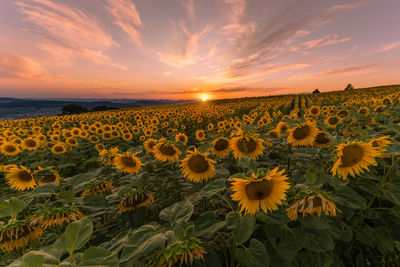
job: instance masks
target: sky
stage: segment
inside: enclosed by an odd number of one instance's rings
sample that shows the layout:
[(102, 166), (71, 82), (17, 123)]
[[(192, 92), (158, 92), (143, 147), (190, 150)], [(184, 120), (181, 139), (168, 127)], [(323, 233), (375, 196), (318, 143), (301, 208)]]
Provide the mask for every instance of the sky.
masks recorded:
[(317, 88), (321, 91), (342, 90), (350, 82), (357, 88), (379, 85), (400, 83), (400, 0), (326, 0), (322, 1), (302, 0), (86, 0), (0, 0), (0, 97), (49, 98), (59, 97), (94, 98), (195, 99), (213, 99), (310, 92)]

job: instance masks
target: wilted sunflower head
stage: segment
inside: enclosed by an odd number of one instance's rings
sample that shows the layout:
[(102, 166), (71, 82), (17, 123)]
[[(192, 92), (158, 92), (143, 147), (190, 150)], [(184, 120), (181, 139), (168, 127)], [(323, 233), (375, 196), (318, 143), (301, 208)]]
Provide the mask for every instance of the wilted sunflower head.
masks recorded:
[(228, 139), (223, 137), (220, 137), (212, 141), (211, 153), (214, 155), (219, 157), (224, 156), (229, 154), (230, 150), (230, 144)]
[(80, 220), (85, 215), (76, 207), (72, 206), (70, 207), (48, 207), (38, 210), (34, 212), (30, 219), (30, 225), (37, 225), (45, 229), (52, 226), (57, 225), (61, 225), (65, 222), (70, 223), (68, 222)]
[(154, 201), (154, 195), (150, 192), (142, 190), (134, 190), (124, 195), (124, 196), (120, 203), (119, 209), (119, 213), (123, 213), (124, 212), (133, 210), (142, 207), (146, 206), (150, 204)]
[(82, 192), (82, 196), (93, 195), (100, 195), (108, 191), (110, 191), (114, 189), (114, 187), (110, 182), (106, 181), (97, 181), (93, 183), (92, 183)]
[(285, 180), (289, 177), (283, 174), (285, 170), (278, 171), (278, 167), (277, 167), (265, 174), (259, 174), (257, 175), (253, 173), (251, 177), (246, 177), (245, 179), (239, 178), (235, 178), (231, 188), (234, 193), (232, 199), (239, 202), (241, 212), (243, 211), (247, 214), (253, 215), (261, 209), (266, 213), (269, 211), (277, 210), (282, 200), (286, 200), (286, 192), (291, 185)]
[(43, 230), (38, 227), (29, 225), (28, 222), (23, 221), (13, 222), (6, 225), (0, 225), (0, 249), (4, 251), (10, 252), (26, 246), (30, 240), (40, 239)]
[(200, 182), (204, 180), (207, 180), (215, 175), (215, 168), (213, 164), (214, 162), (213, 160), (208, 158), (205, 154), (201, 153), (196, 149), (194, 151), (190, 151), (186, 158), (182, 160), (181, 166), (183, 174), (186, 178), (195, 182)]
[(332, 142), (327, 137), (327, 133), (323, 132), (319, 132), (315, 138), (314, 141), (314, 146), (319, 148), (328, 147), (332, 145)]
[(354, 176), (362, 173), (364, 169), (368, 170), (368, 165), (377, 165), (375, 158), (381, 156), (380, 152), (377, 148), (373, 147), (371, 143), (367, 143), (354, 141), (353, 143), (342, 144), (337, 147), (338, 155), (337, 153), (338, 158), (333, 167), (331, 171), (334, 175), (338, 174), (341, 178), (346, 179), (348, 175)]

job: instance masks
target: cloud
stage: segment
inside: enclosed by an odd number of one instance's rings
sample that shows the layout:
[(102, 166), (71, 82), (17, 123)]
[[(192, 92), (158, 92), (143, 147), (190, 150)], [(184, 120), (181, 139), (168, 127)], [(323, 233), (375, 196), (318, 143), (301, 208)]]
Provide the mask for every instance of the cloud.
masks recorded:
[(253, 78), (261, 76), (268, 75), (279, 72), (306, 68), (310, 66), (310, 64), (302, 63), (291, 63), (289, 64), (278, 64), (272, 65), (256, 70), (254, 70), (250, 72), (245, 71), (242, 69), (238, 69), (240, 70), (239, 72), (237, 68), (227, 68), (226, 71), (225, 76), (229, 78), (236, 78), (240, 77)]
[(172, 71), (164, 71), (163, 73), (164, 75), (169, 77), (172, 76)]
[(194, 1), (195, 0), (182, 0), (182, 4), (185, 8), (186, 9), (189, 16), (192, 21), (196, 20), (195, 19)]
[(24, 29), (41, 37), (40, 46), (47, 52), (54, 48), (51, 54), (57, 58), (67, 57), (56, 54), (67, 53), (71, 58), (84, 57), (96, 63), (109, 65), (115, 67), (126, 70), (126, 67), (114, 62), (111, 58), (104, 53), (104, 49), (116, 46), (119, 46), (105, 30), (94, 16), (82, 10), (77, 9), (61, 4), (46, 0), (22, 0), (14, 3), (19, 7), (20, 13), (26, 16), (25, 20), (38, 27), (35, 29)]
[(29, 58), (16, 55), (0, 55), (0, 77), (10, 79), (22, 79), (41, 80), (45, 80), (49, 78), (39, 63)]
[(338, 44), (346, 42), (350, 40), (350, 38), (344, 38), (338, 39), (338, 35), (330, 35), (332, 36), (327, 36), (323, 38), (312, 40), (305, 42), (304, 45), (309, 49), (319, 48), (321, 47)]
[(127, 33), (131, 40), (139, 46), (143, 46), (142, 45), (141, 35), (137, 29), (143, 26), (142, 21), (134, 3), (129, 0), (111, 0), (107, 2), (106, 9), (113, 15), (114, 19), (114, 23), (122, 29), (126, 33)]
[(393, 49), (398, 48), (396, 47), (400, 46), (400, 42), (395, 42), (387, 44), (381, 46), (378, 50), (377, 53), (381, 53), (386, 52)]
[(318, 75), (324, 75), (322, 76), (329, 75), (336, 75), (352, 73), (361, 73), (370, 72), (371, 68), (375, 67), (376, 66), (380, 64), (376, 63), (375, 64), (363, 65), (352, 66), (343, 68), (338, 68), (322, 72)]
[[(179, 94), (196, 94), (200, 93), (217, 94), (233, 93), (252, 92), (271, 92), (284, 90), (286, 88), (280, 87), (223, 87), (225, 88), (209, 89), (200, 90), (196, 88), (194, 88), (187, 90), (169, 92), (169, 94), (174, 94), (172, 95)], [(193, 90), (193, 89), (197, 89), (198, 90)]]

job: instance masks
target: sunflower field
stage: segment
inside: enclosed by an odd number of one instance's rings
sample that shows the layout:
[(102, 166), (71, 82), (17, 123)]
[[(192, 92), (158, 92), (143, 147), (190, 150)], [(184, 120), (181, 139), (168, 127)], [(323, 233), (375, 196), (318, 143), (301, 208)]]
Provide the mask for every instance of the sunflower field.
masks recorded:
[(280, 266), (400, 266), (400, 86), (383, 87), (316, 94), (277, 96), (210, 101), (188, 104), (126, 109), (71, 115), (0, 121), (0, 266), (42, 266), (151, 266), (155, 267), (190, 266), (240, 266), (247, 267)]

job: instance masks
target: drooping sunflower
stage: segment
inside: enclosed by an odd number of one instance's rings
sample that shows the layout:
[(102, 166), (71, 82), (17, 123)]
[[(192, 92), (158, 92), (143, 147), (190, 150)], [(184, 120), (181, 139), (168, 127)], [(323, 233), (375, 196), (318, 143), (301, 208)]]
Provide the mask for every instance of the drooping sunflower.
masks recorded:
[(0, 150), (2, 154), (9, 156), (13, 156), (18, 154), (22, 151), (21, 150), (19, 146), (19, 145), (11, 143), (12, 142), (5, 142), (0, 146)]
[(84, 214), (76, 207), (61, 207), (57, 208), (49, 207), (44, 208), (46, 209), (42, 209), (35, 212), (30, 219), (30, 225), (37, 225), (45, 229), (48, 227), (51, 227), (55, 225), (61, 225), (65, 222), (69, 223), (69, 222), (78, 220), (84, 217)]
[(299, 125), (295, 127), (290, 130), (289, 131), (288, 141), (294, 146), (307, 146), (312, 145), (313, 142), (318, 133), (318, 130), (314, 123), (310, 122), (306, 122), (305, 124)]
[(196, 149), (193, 151), (189, 151), (189, 153), (180, 165), (182, 172), (186, 178), (195, 182), (200, 182), (204, 180), (207, 180), (215, 175), (215, 168), (213, 164), (214, 160), (208, 158), (205, 154), (201, 153)]
[(390, 136), (383, 136), (372, 140), (369, 142), (372, 146), (373, 147), (377, 149), (380, 154), (379, 157), (386, 157), (387, 155), (385, 154), (386, 150), (387, 149), (385, 149), (387, 145), (391, 144), (393, 143), (389, 140)]
[(169, 244), (164, 248), (154, 255), (150, 262), (149, 266), (154, 267), (167, 267), (178, 266), (178, 262), (180, 266), (188, 266), (192, 265), (194, 260), (204, 260), (204, 256), (206, 252), (203, 246), (201, 241), (195, 237), (191, 237), (190, 239), (186, 239), (179, 242), (174, 242), (171, 244)]
[(65, 143), (61, 142), (56, 143), (51, 149), (51, 152), (54, 154), (64, 154), (67, 150)]
[(328, 147), (332, 146), (332, 142), (327, 137), (327, 133), (320, 131), (317, 135), (314, 140), (313, 146), (319, 148)]
[(329, 116), (331, 117), (327, 117), (324, 122), (331, 128), (336, 128), (337, 125), (341, 122), (341, 118), (337, 116)]
[(200, 141), (202, 141), (206, 139), (206, 132), (205, 134), (204, 130), (197, 130), (195, 135), (197, 140)]
[(146, 151), (146, 154), (150, 154), (150, 153), (154, 152), (154, 148), (157, 143), (157, 140), (153, 138), (151, 138), (147, 139), (144, 143), (144, 147)]
[(240, 158), (245, 156), (251, 158), (255, 160), (261, 155), (262, 155), (265, 148), (263, 145), (263, 140), (259, 138), (258, 139), (258, 134), (247, 132), (240, 131), (240, 135), (237, 137), (232, 138), (230, 141), (230, 147), (233, 151), (233, 154), (236, 159), (240, 159)]
[(119, 213), (123, 213), (124, 212), (133, 210), (142, 207), (146, 206), (150, 204), (154, 201), (154, 196), (151, 192), (143, 190), (134, 190), (124, 195), (124, 196), (120, 203), (119, 209)]
[(37, 179), (38, 181), (39, 186), (42, 186), (41, 185), (54, 182), (59, 184), (61, 179), (62, 179), (58, 172), (54, 170), (45, 170), (39, 166), (38, 165), (38, 169), (34, 171), (34, 175), (36, 179), (37, 178), (39, 177), (41, 179)]
[(338, 158), (334, 164), (331, 170), (333, 175), (337, 175), (343, 179), (346, 180), (348, 175), (355, 177), (355, 175), (362, 173), (364, 169), (369, 170), (368, 166), (372, 165), (376, 166), (377, 164), (375, 157), (381, 156), (380, 151), (370, 143), (366, 143), (359, 141), (352, 141), (354, 142), (341, 144), (337, 148), (338, 153), (337, 156)]
[(187, 134), (181, 133), (177, 134), (175, 137), (175, 141), (178, 142), (179, 142), (185, 145), (187, 144), (188, 138), (186, 135)]
[(181, 153), (181, 151), (174, 145), (169, 141), (162, 137), (154, 147), (154, 151), (155, 155), (154, 156), (158, 159), (162, 161), (169, 161), (173, 162), (177, 161)]
[(322, 212), (327, 216), (336, 217), (336, 211), (339, 211), (334, 203), (330, 197), (325, 194), (317, 193), (319, 194), (314, 194), (306, 196), (301, 197), (287, 208), (286, 211), (289, 218), (293, 221), (298, 219), (298, 213), (302, 213), (303, 217), (308, 214), (317, 213), (319, 218)]
[(39, 227), (30, 225), (25, 221), (17, 221), (0, 226), (0, 249), (7, 252), (10, 252), (26, 246), (31, 240), (35, 240), (39, 239), (42, 235), (43, 230)]
[(285, 180), (289, 178), (283, 174), (285, 170), (278, 171), (278, 167), (277, 167), (265, 174), (257, 175), (253, 173), (252, 176), (245, 179), (239, 178), (233, 178), (234, 181), (231, 188), (234, 193), (232, 196), (232, 200), (239, 201), (240, 208), (240, 212), (246, 212), (244, 213), (253, 215), (261, 209), (266, 213), (269, 211), (277, 210), (279, 205), (281, 205), (281, 201), (286, 199), (286, 191), (290, 188), (290, 184)]
[(9, 184), (11, 188), (22, 191), (29, 189), (35, 188), (37, 185), (35, 180), (30, 170), (22, 166), (18, 167), (15, 167), (10, 169), (6, 175), (5, 177), (7, 181), (7, 184)]
[(139, 172), (140, 171), (143, 164), (139, 158), (134, 155), (136, 154), (131, 154), (127, 152), (128, 153), (122, 154), (118, 154), (114, 159), (114, 166), (118, 169), (126, 173), (131, 173), (135, 174)]
[(230, 143), (228, 139), (223, 137), (216, 138), (218, 139), (213, 140), (211, 148), (211, 153), (216, 156), (220, 157), (228, 155), (230, 151)]
[(88, 186), (82, 193), (82, 197), (89, 195), (100, 195), (108, 191), (112, 191), (114, 188), (114, 187), (110, 182), (104, 181), (96, 181)]

